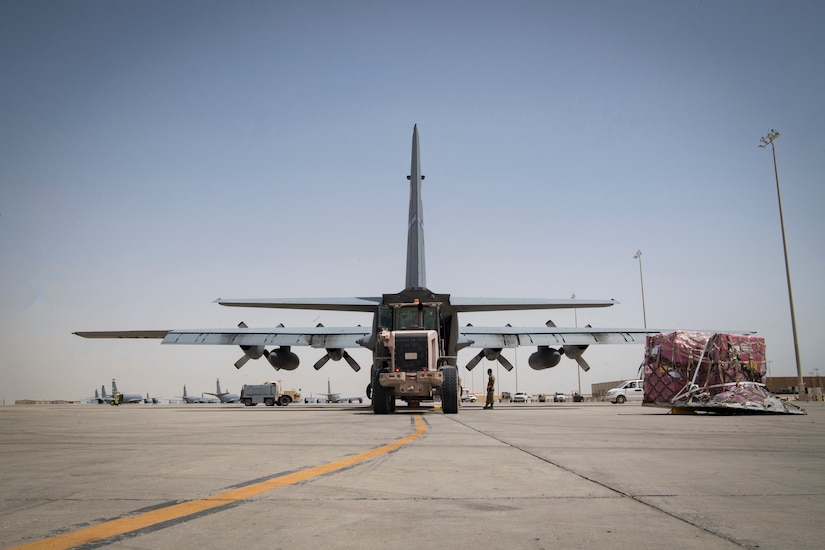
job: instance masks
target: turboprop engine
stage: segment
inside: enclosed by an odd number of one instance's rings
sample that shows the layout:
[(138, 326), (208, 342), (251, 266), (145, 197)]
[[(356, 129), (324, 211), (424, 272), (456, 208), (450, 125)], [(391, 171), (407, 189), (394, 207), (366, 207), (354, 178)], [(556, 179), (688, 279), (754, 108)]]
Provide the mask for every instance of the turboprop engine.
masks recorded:
[(567, 357), (576, 361), (582, 370), (587, 371), (591, 368), (582, 356), (583, 352), (587, 349), (588, 345), (564, 345), (563, 348), (563, 352)]
[(484, 348), (475, 356), (469, 361), (465, 368), (468, 370), (472, 370), (482, 359), (486, 359), (490, 361), (498, 361), (507, 371), (511, 371), (513, 369), (513, 365), (501, 354), (503, 348)]
[(564, 351), (564, 348), (557, 349), (551, 348), (548, 346), (538, 346), (537, 351), (530, 355), (528, 362), (530, 367), (535, 370), (541, 370), (554, 367), (558, 364)]
[(267, 359), (273, 368), (277, 370), (281, 369), (291, 371), (296, 369), (299, 365), (299, 357), (291, 351), (289, 346), (283, 346), (270, 351), (264, 351), (263, 354)]
[[(255, 360), (260, 358), (265, 352), (264, 346), (251, 346), (241, 345), (240, 347), (244, 354), (241, 358), (234, 363), (234, 365), (238, 370), (242, 367), (251, 359)], [(246, 324), (243, 321), (238, 324), (238, 327), (244, 329), (248, 328)]]
[(265, 350), (263, 346), (240, 346), (244, 354), (234, 365), (239, 370), (245, 363), (251, 359), (258, 359), (264, 354)]
[(318, 370), (326, 364), (331, 359), (334, 361), (338, 361), (343, 358), (355, 372), (360, 371), (361, 367), (351, 356), (346, 350), (339, 348), (335, 348), (331, 349), (326, 349), (326, 354), (317, 361), (314, 365), (315, 370)]

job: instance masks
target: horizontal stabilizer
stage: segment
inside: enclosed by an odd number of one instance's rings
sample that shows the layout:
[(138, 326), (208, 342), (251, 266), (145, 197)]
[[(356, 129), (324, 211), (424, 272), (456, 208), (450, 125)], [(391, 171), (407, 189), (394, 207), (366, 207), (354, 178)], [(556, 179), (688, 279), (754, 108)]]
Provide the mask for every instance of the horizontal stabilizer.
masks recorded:
[(609, 307), (619, 303), (614, 300), (546, 299), (491, 298), (480, 298), (452, 297), (450, 301), (451, 307), (458, 312), (503, 311), (544, 309), (574, 309), (604, 307)]
[(286, 298), (264, 299), (218, 299), (214, 302), (224, 306), (288, 309), (302, 309), (336, 311), (357, 311), (373, 313), (382, 301), (382, 297), (353, 297), (351, 298)]

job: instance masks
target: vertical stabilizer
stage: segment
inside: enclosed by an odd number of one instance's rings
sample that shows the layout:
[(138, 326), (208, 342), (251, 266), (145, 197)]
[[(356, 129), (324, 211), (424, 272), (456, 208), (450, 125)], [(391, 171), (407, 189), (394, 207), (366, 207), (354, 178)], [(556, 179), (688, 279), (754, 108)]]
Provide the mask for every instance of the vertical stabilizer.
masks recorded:
[(216, 392), (217, 394), (221, 394), (222, 393), (221, 390), (219, 379), (216, 379)]
[(421, 190), (421, 184), (424, 178), (421, 174), (417, 125), (415, 125), (413, 133), (411, 170), (408, 178), (410, 182), (410, 193), (406, 274), (406, 289), (417, 288), (426, 288), (425, 254), (424, 249), (423, 214)]
[(113, 396), (117, 394), (118, 392), (115, 379), (113, 377), (112, 382), (112, 394)]

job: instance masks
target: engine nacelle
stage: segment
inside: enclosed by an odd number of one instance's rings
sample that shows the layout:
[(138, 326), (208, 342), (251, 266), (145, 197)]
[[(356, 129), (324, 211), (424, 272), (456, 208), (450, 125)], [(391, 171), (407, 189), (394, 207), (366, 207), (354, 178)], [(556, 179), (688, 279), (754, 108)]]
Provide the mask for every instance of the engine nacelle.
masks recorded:
[(499, 358), (503, 348), (484, 348), (483, 351), (484, 357), (489, 361), (497, 361)]
[(296, 354), (292, 352), (288, 346), (284, 346), (268, 352), (264, 352), (271, 366), (277, 370), (281, 369), (291, 371), (296, 369), (299, 365), (300, 360)]
[(553, 349), (548, 346), (539, 346), (536, 352), (530, 355), (528, 362), (530, 367), (535, 370), (541, 370), (554, 367), (558, 364), (561, 358), (561, 354), (564, 350)]

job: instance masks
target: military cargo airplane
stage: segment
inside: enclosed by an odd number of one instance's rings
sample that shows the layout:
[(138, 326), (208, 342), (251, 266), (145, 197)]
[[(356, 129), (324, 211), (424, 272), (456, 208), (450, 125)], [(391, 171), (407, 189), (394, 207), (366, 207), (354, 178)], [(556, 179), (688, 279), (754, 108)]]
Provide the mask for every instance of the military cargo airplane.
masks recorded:
[(531, 368), (541, 370), (556, 366), (562, 357), (573, 358), (584, 371), (590, 368), (582, 356), (589, 345), (643, 343), (646, 334), (661, 332), (657, 329), (556, 328), (551, 322), (542, 327), (479, 327), (459, 325), (459, 314), (465, 312), (562, 309), (607, 307), (615, 304), (615, 300), (463, 298), (430, 291), (426, 282), (422, 188), (418, 128), (413, 128), (411, 172), (408, 177), (410, 193), (405, 286), (400, 292), (371, 297), (256, 299), (217, 299), (217, 303), (224, 306), (362, 312), (373, 314), (372, 326), (287, 328), (282, 325), (274, 328), (250, 328), (241, 322), (237, 328), (212, 329), (74, 332), (79, 336), (89, 338), (139, 338), (162, 339), (162, 344), (238, 345), (244, 353), (234, 366), (239, 369), (249, 360), (265, 357), (274, 369), (295, 370), (299, 365), (299, 358), (292, 350), (292, 346), (308, 346), (326, 352), (313, 366), (317, 370), (330, 360), (338, 361), (343, 358), (356, 373), (362, 368), (345, 349), (362, 347), (372, 350), (373, 360), (367, 393), (376, 414), (394, 413), (397, 398), (413, 406), (440, 397), (443, 413), (454, 414), (459, 412), (458, 351), (467, 348), (481, 348), (465, 367), (470, 371), (484, 358), (497, 361), (509, 371), (514, 367), (501, 353), (504, 348), (536, 346), (528, 361)]
[(210, 395), (215, 397), (219, 399), (221, 403), (238, 403), (240, 399), (239, 395), (231, 393), (228, 391), (222, 391), (220, 385), (219, 378), (216, 381), (216, 393), (204, 392), (205, 395)]
[(144, 403), (144, 398), (138, 394), (125, 394), (118, 391), (115, 379), (112, 379), (112, 394), (108, 395), (104, 385), (101, 386), (101, 390), (100, 394), (96, 389), (93, 400), (100, 404), (116, 404), (116, 399), (118, 404)]
[(330, 403), (352, 403), (356, 402), (360, 403), (364, 402), (362, 397), (342, 397), (340, 393), (335, 393), (331, 391), (331, 384), (328, 378), (328, 384), (327, 393), (321, 393), (320, 395), (324, 396), (323, 400), (324, 399)]
[(201, 397), (188, 395), (186, 385), (183, 385), (183, 393), (180, 397), (184, 402), (188, 404), (199, 403), (220, 403), (219, 399), (213, 398), (206, 398), (202, 395)]

